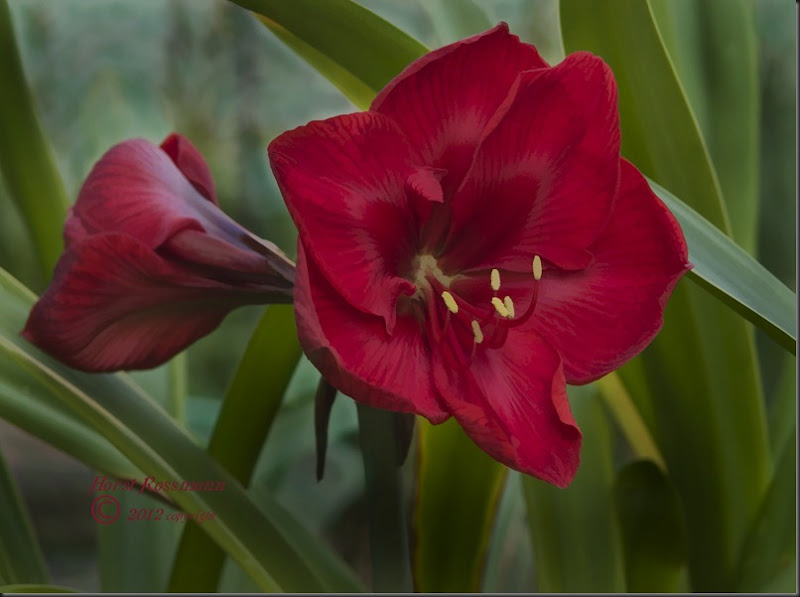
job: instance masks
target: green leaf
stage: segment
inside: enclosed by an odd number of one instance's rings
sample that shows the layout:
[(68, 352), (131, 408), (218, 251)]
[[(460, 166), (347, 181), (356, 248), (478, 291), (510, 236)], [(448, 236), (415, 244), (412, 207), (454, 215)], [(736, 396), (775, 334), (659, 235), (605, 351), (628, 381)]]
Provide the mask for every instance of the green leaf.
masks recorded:
[[(127, 514), (113, 524), (96, 524), (98, 543), (98, 566), (102, 592), (133, 593), (163, 592), (166, 587), (176, 546), (183, 526), (164, 520), (128, 520), (126, 515), (132, 511), (137, 513), (157, 508), (164, 508), (164, 504), (151, 496), (134, 492), (115, 492), (114, 497), (118, 500), (120, 512)], [(178, 422), (182, 421), (184, 383), (185, 355), (179, 355), (166, 364), (154, 369), (132, 373), (131, 377)]]
[(80, 592), (75, 589), (53, 585), (37, 584), (10, 584), (6, 585), (0, 586), (0, 593), (8, 594), (19, 593), (73, 593)]
[[(266, 441), (302, 352), (298, 341), (293, 308), (287, 305), (272, 305), (265, 310), (254, 331), (226, 394), (209, 443), (208, 452), (244, 485), (249, 484), (255, 465)], [(226, 554), (196, 525), (190, 523), (185, 530), (176, 556), (169, 588), (174, 592), (199, 591), (213, 592), (217, 590)], [(303, 541), (304, 547), (300, 550), (311, 568), (326, 579), (327, 586), (349, 591), (362, 591), (361, 587), (352, 572), (317, 539), (313, 538), (274, 501), (270, 500), (274, 523), (296, 541)], [(258, 502), (263, 508), (264, 496)]]
[(636, 405), (633, 401), (628, 390), (620, 377), (615, 371), (596, 381), (597, 387), (609, 410), (632, 449), (637, 458), (654, 461), (662, 470), (666, 470), (666, 465), (660, 452)]
[(759, 593), (773, 595), (782, 593), (791, 594), (797, 594), (797, 560), (795, 559), (776, 576), (758, 590)]
[(0, 87), (3, 91), (0, 95), (0, 172), (5, 179), (9, 192), (21, 214), (33, 238), (45, 280), (49, 278), (62, 250), (62, 228), (69, 202), (36, 113), (34, 101), (28, 89), (16, 43), (10, 11), (6, 0), (0, 0)]
[(664, 42), (697, 120), (717, 173), (730, 220), (733, 239), (750, 254), (755, 252), (758, 215), (759, 84), (754, 6), (752, 0), (651, 0), (653, 12)]
[(793, 292), (745, 251), (696, 212), (661, 186), (651, 181), (651, 188), (670, 209), (681, 225), (689, 247), (689, 258), (695, 267), (689, 273), (690, 277), (702, 287), (768, 334), (792, 354), (796, 354), (796, 326), (797, 296)]
[(248, 483), (254, 467), (282, 401), (282, 396), (290, 382), (295, 368), (302, 353), (297, 336), (293, 308), (289, 305), (272, 305), (266, 309), (255, 329), (225, 397), (222, 408), (208, 447), (209, 453), (244, 484)]
[[(282, 401), (283, 396), (301, 354), (295, 327), (293, 308), (285, 305), (273, 305), (266, 309), (255, 329), (227, 392), (208, 447), (208, 452), (240, 482), (245, 485), (249, 483), (254, 467)], [(174, 562), (170, 586), (171, 592), (216, 592), (226, 556), (198, 525), (191, 524), (186, 527)], [(342, 586), (348, 586), (348, 579), (333, 582), (340, 582)]]
[(531, 592), (535, 587), (535, 569), (530, 563), (534, 562), (521, 482), (522, 474), (512, 470), (508, 470), (505, 483), (499, 501), (487, 553), (484, 576), (481, 592), (490, 594)]
[(413, 520), (415, 541), (414, 550), (415, 590), (422, 592), (480, 592), (489, 540), (507, 469), (489, 457), (472, 442), (455, 420), (435, 426), (420, 420), (419, 437), (417, 492)]
[[(760, 102), (761, 128), (760, 145), (760, 204), (758, 244), (758, 260), (789, 287), (796, 291), (797, 257), (797, 157), (796, 140), (797, 60), (796, 4), (777, 2), (753, 2), (758, 16), (759, 38), (759, 60), (761, 85)], [(781, 437), (794, 426), (795, 417), (796, 388), (777, 387), (779, 381), (791, 376), (791, 386), (795, 385), (796, 359), (787, 355), (767, 337), (760, 333), (756, 338), (758, 347), (765, 394), (770, 411), (770, 436), (774, 459), (779, 458)], [(786, 405), (776, 408), (776, 402)]]
[[(663, 330), (636, 363), (620, 370), (626, 384), (645, 389), (633, 395), (661, 450), (685, 511), (689, 541), (689, 568), (693, 591), (724, 591), (768, 480), (771, 465), (766, 434), (765, 413), (751, 330), (737, 314), (719, 308), (719, 303), (704, 290), (680, 282), (666, 307)], [(610, 63), (618, 84), (624, 154), (646, 175), (675, 194), (726, 235), (731, 230), (714, 170), (698, 127), (657, 28), (649, 2), (637, 0), (598, 0), (588, 3), (575, 0), (561, 0), (562, 31), (568, 51), (590, 50)], [(700, 247), (689, 246), (695, 254)]]
[(97, 429), (146, 473), (160, 480), (177, 481), (191, 480), (210, 481), (224, 484), (224, 492), (204, 492), (168, 491), (168, 495), (186, 512), (216, 512), (216, 519), (203, 523), (203, 528), (228, 550), (265, 590), (320, 590), (323, 586), (311, 571), (306, 568), (289, 544), (247, 498), (242, 487), (227, 473), (220, 468), (160, 409), (123, 378), (82, 378), (72, 372), (60, 370), (60, 366), (45, 359), (38, 359), (16, 347), (4, 338), (0, 338), (0, 355), (18, 366), (30, 375), (47, 379), (54, 392)]
[(568, 388), (571, 408), (583, 435), (580, 467), (571, 485), (565, 489), (560, 489), (531, 477), (523, 477), (523, 489), (526, 502), (538, 582), (538, 591), (547, 593), (566, 592), (616, 593), (625, 591), (622, 545), (613, 502), (614, 475), (611, 430), (599, 397), (591, 386)]
[(481, 6), (472, 0), (423, 0), (419, 4), (429, 15), (437, 34), (440, 45), (452, 43), (464, 38), (490, 29), (493, 25)]
[(681, 571), (686, 561), (686, 530), (678, 497), (668, 478), (655, 463), (644, 459), (625, 466), (618, 475), (615, 490), (616, 505), (621, 528), (625, 557), (627, 592), (644, 593), (678, 592)]
[(772, 482), (760, 508), (759, 515), (754, 524), (745, 547), (738, 571), (734, 591), (748, 593), (761, 591), (774, 579), (779, 577), (796, 562), (797, 552), (796, 515), (797, 511), (796, 494), (796, 428), (790, 439), (786, 443), (777, 464)]
[(374, 96), (381, 89), (410, 62), (428, 51), (423, 45), (371, 12), (350, 0), (327, 0), (323, 2), (312, 0), (232, 0), (237, 4), (256, 13), (264, 24), (289, 47), (330, 80), (359, 108), (366, 109)]
[(129, 492), (120, 492), (112, 494), (118, 503), (121, 514), (118, 520), (112, 524), (97, 524), (98, 548), (98, 563), (102, 593), (156, 593), (165, 591), (171, 563), (180, 535), (182, 525), (166, 520), (127, 520), (128, 513), (163, 509), (165, 504), (148, 495)]
[(0, 512), (0, 578), (12, 583), (47, 583), (49, 579), (43, 556), (21, 495), (1, 453), (0, 456), (0, 503), (4, 504)]
[(769, 411), (770, 446), (773, 456), (776, 461), (783, 451), (784, 447), (796, 429), (797, 421), (797, 360), (786, 355), (772, 398)]
[(761, 198), (758, 241), (758, 259), (786, 284), (795, 290), (797, 267), (797, 148), (796, 144), (797, 110), (797, 52), (796, 5), (774, 2), (753, 2), (758, 16), (761, 90), (760, 187)]

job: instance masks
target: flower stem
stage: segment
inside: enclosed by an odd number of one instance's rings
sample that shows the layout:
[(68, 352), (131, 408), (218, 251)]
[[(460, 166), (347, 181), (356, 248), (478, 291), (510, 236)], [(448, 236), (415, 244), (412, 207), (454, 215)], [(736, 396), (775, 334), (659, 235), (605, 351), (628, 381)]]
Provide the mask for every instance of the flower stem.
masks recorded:
[(169, 389), (167, 410), (172, 417), (181, 424), (185, 424), (186, 420), (186, 414), (188, 386), (187, 358), (185, 352), (181, 352), (171, 359), (167, 365), (168, 369)]
[(373, 592), (413, 592), (409, 553), (408, 530), (406, 522), (401, 472), (398, 451), (396, 413), (372, 408), (362, 404), (357, 404), (358, 412), (360, 439), (365, 474), (369, 516), (369, 530), (372, 565)]

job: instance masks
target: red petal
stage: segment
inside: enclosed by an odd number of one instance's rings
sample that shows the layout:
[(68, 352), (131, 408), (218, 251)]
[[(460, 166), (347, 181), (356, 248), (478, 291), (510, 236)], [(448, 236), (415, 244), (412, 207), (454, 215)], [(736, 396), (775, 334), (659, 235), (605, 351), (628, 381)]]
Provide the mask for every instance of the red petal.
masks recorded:
[(616, 87), (610, 68), (600, 59), (588, 53), (577, 53), (569, 56), (556, 67), (524, 73), (512, 105), (498, 125), (490, 132), (477, 151), (474, 163), (452, 203), (453, 217), (447, 260), (449, 269), (500, 267), (514, 269), (517, 262), (527, 267), (535, 253), (569, 269), (581, 268), (581, 264), (562, 259), (570, 254), (564, 248), (585, 249), (592, 243), (607, 222), (617, 188), (619, 173), (619, 129)]
[[(144, 139), (133, 139), (115, 145), (95, 165), (83, 185), (73, 209), (72, 218), (78, 218), (83, 233), (121, 232), (136, 238), (149, 247), (155, 248), (179, 231), (189, 228), (202, 230), (213, 213), (221, 213), (217, 208), (199, 194), (166, 153)], [(76, 228), (68, 224), (68, 237)]]
[(426, 167), (419, 167), (410, 174), (406, 181), (406, 189), (414, 200), (423, 203), (444, 203), (443, 192), (441, 185), (441, 180), (446, 174), (445, 170)]
[(419, 413), (436, 423), (444, 421), (449, 415), (440, 406), (434, 390), (430, 365), (430, 355), (419, 325), (412, 316), (399, 316), (393, 333), (390, 337), (386, 332), (381, 318), (358, 311), (343, 301), (321, 274), (312, 259), (306, 254), (302, 243), (298, 243), (298, 260), (294, 295), (299, 337), (306, 355), (332, 385), (355, 400), (380, 408), (396, 411)]
[(596, 379), (617, 368), (644, 349), (662, 327), (664, 306), (679, 278), (689, 269), (687, 247), (681, 230), (673, 215), (652, 192), (645, 179), (629, 162), (621, 160), (621, 188), (608, 226), (590, 249), (595, 255), (595, 263), (584, 271), (567, 273), (547, 272), (541, 279), (537, 306), (531, 324), (556, 348), (563, 358), (566, 378), (569, 383), (585, 383)]
[(442, 180), (446, 197), (452, 195), (469, 167), (476, 147), (489, 122), (504, 102), (521, 71), (547, 66), (534, 47), (520, 42), (516, 36), (509, 34), (507, 24), (503, 23), (491, 30), (435, 50), (413, 62), (381, 91), (372, 103), (371, 110), (387, 115), (398, 123), (417, 151), (419, 163), (448, 170), (448, 175)]
[(170, 158), (187, 179), (191, 182), (201, 195), (216, 205), (219, 203), (216, 196), (214, 179), (203, 156), (187, 138), (177, 133), (172, 133), (162, 143), (160, 147)]
[(282, 134), (269, 145), (271, 166), (289, 210), (298, 228), (303, 244), (330, 284), (351, 304), (364, 312), (383, 316), (390, 333), (394, 324), (396, 299), (401, 293), (412, 294), (415, 286), (397, 274), (411, 259), (416, 237), (415, 218), (406, 198), (404, 187), (407, 178), (413, 171), (408, 161), (408, 146), (397, 126), (386, 117), (368, 111), (314, 122)]
[(116, 234), (96, 235), (74, 244), (61, 258), (49, 288), (32, 309), (23, 334), (29, 341), (68, 365), (86, 371), (102, 371), (151, 368), (164, 362), (196, 340), (212, 331), (232, 307), (261, 302), (259, 293), (234, 289), (189, 274), (171, 264), (132, 237)]
[(570, 411), (560, 359), (557, 353), (534, 333), (512, 330), (501, 349), (479, 351), (470, 369), (461, 371), (450, 368), (437, 358), (434, 365), (434, 381), (447, 407), (477, 445), (501, 463), (561, 487), (569, 485), (579, 465), (581, 434)]
[(202, 232), (194, 230), (186, 230), (180, 232), (170, 239), (164, 244), (165, 253), (177, 257), (195, 265), (200, 264), (203, 269), (207, 271), (210, 277), (215, 277), (214, 274), (231, 277), (231, 283), (235, 280), (242, 282), (262, 280), (274, 272), (262, 255), (252, 250), (245, 250)]

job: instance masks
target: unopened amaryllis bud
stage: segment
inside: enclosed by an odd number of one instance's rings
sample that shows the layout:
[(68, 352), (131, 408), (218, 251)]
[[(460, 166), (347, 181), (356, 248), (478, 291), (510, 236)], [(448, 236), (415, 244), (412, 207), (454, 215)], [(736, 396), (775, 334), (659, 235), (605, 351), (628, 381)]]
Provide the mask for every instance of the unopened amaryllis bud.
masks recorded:
[(219, 210), (213, 179), (203, 156), (186, 138), (173, 133), (159, 147), (143, 139), (127, 140), (111, 148), (95, 165), (81, 189), (65, 226), (66, 249), (56, 268), (52, 282), (32, 310), (22, 335), (46, 352), (78, 370), (95, 371), (150, 368), (159, 365), (196, 340), (212, 331), (232, 308), (249, 304), (292, 302), (294, 265), (275, 245), (252, 234)]

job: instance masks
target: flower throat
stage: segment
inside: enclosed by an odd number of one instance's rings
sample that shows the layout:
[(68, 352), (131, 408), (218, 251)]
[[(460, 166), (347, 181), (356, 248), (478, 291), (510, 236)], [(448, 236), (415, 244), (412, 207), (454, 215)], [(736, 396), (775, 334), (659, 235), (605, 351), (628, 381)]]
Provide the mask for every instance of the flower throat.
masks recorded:
[[(528, 321), (534, 312), (538, 295), (538, 285), (543, 273), (542, 261), (538, 255), (533, 257), (531, 268), (533, 283), (529, 302), (522, 313), (517, 313), (517, 305), (510, 295), (501, 292), (502, 284), (500, 269), (494, 268), (489, 272), (483, 270), (450, 276), (444, 273), (433, 256), (426, 254), (418, 257), (413, 277), (416, 291), (411, 297), (414, 312), (428, 334), (432, 347), (438, 349), (450, 365), (458, 369), (469, 367), (479, 349), (499, 348), (505, 343), (509, 330)], [(485, 284), (493, 291), (489, 300), (472, 300), (455, 290), (455, 281), (473, 284)], [(518, 278), (519, 274), (511, 273)]]

